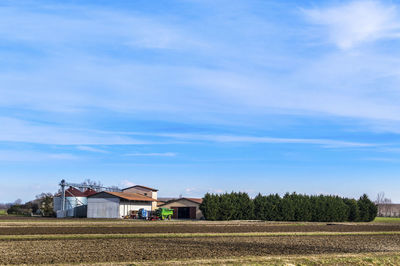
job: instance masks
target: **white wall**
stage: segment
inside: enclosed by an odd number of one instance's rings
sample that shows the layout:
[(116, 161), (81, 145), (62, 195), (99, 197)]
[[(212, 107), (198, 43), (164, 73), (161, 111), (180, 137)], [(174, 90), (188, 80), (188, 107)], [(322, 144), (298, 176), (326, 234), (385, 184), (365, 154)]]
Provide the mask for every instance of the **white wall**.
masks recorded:
[[(65, 197), (65, 210), (73, 209), (73, 208), (84, 205), (87, 205), (87, 197)], [(62, 200), (61, 196), (59, 197), (54, 197), (53, 200), (53, 209), (55, 212), (62, 209)]]
[(119, 214), (119, 205), (120, 199), (118, 198), (95, 198), (89, 197), (88, 200), (87, 217), (90, 218), (121, 218)]
[(131, 211), (137, 211), (142, 208), (147, 210), (150, 211), (151, 211), (152, 207), (152, 202), (143, 202), (121, 201), (119, 205), (119, 214), (121, 219), (124, 216), (129, 215)]

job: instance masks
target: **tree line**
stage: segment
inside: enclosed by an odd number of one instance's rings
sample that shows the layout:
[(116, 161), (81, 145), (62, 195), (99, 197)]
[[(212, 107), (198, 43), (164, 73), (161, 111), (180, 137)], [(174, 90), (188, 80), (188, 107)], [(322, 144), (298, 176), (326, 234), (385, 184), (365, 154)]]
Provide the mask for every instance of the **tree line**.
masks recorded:
[(50, 193), (42, 193), (36, 196), (36, 200), (29, 201), (23, 204), (21, 199), (16, 200), (14, 203), (2, 204), (0, 207), (3, 206), (7, 207), (7, 214), (16, 215), (28, 216), (35, 215), (50, 216), (54, 216), (55, 214), (53, 210), (53, 195)]
[(287, 193), (282, 197), (277, 194), (264, 195), (259, 194), (252, 200), (247, 193), (239, 192), (233, 192), (222, 194), (213, 194), (207, 193), (204, 197), (200, 208), (206, 220), (253, 220), (251, 219), (274, 221), (299, 221), (322, 222), (368, 222), (374, 220), (377, 215), (377, 207), (364, 193), (358, 200), (329, 195), (306, 195), (294, 193), (291, 194)]

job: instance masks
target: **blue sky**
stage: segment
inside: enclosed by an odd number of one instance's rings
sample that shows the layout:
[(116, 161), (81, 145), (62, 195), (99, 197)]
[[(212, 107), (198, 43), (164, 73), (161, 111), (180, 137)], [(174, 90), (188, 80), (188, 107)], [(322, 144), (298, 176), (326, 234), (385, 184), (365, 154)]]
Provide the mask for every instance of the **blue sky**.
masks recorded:
[(133, 184), (142, 184), (158, 188), (161, 196), (182, 196), (199, 197), (207, 192), (244, 191), (250, 194), (294, 192), (313, 194), (321, 193), (357, 197), (364, 193), (375, 199), (377, 193), (383, 191), (394, 201), (399, 202), (400, 141), (400, 1), (232, 1), (183, 0), (179, 1), (36, 1), (0, 1), (0, 202), (13, 201), (18, 198), (28, 201), (41, 192), (55, 192), (61, 178), (75, 183), (89, 178), (107, 185), (127, 186)]

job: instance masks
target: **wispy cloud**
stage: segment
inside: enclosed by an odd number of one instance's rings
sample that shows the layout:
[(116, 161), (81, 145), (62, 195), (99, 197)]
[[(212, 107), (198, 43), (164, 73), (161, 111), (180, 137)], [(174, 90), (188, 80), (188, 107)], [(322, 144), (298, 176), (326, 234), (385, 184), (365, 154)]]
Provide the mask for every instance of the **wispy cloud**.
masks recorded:
[(104, 150), (97, 148), (89, 146), (79, 146), (75, 147), (79, 150), (84, 151), (94, 152), (97, 153), (109, 153), (105, 150)]
[(0, 132), (0, 141), (7, 142), (18, 142), (44, 144), (65, 145), (124, 145), (145, 144), (149, 144), (152, 142), (136, 140), (126, 136), (122, 136), (109, 132), (107, 133), (103, 132), (94, 134), (87, 129), (71, 129), (63, 127), (59, 127), (54, 125), (46, 125), (38, 123), (34, 123), (18, 119), (4, 117), (0, 117), (0, 124), (2, 129)]
[[(199, 47), (203, 44), (188, 37), (193, 35), (169, 22), (167, 17), (144, 16), (137, 12), (129, 12), (110, 10), (96, 6), (89, 8), (83, 8), (78, 5), (71, 5), (65, 4), (49, 6), (38, 3), (35, 7), (30, 8), (26, 8), (26, 5), (2, 6), (0, 10), (0, 18), (1, 24), (5, 26), (0, 28), (1, 37), (2, 39), (28, 43), (35, 45), (40, 49), (50, 51), (57, 45), (65, 48), (70, 45), (76, 48), (76, 41), (82, 44), (91, 44), (97, 43), (100, 45), (111, 44), (118, 40), (119, 44), (126, 47), (133, 46), (143, 48), (170, 49), (181, 49), (186, 47), (195, 46)], [(69, 16), (68, 12), (73, 12), (75, 16)], [(19, 24), (14, 24), (12, 20), (18, 20)]]
[(120, 183), (123, 188), (130, 187), (136, 185), (135, 183), (128, 180), (122, 180)]
[(173, 157), (177, 155), (178, 154), (170, 152), (167, 152), (163, 153), (130, 153), (126, 154), (126, 156), (130, 156), (145, 157)]
[(0, 162), (35, 162), (58, 161), (72, 161), (82, 159), (74, 154), (64, 153), (39, 152), (28, 150), (20, 151), (16, 150), (0, 150)]
[(400, 159), (396, 158), (379, 157), (366, 157), (368, 158), (363, 158), (363, 160), (369, 161), (373, 161), (385, 163), (399, 163), (400, 161)]
[(400, 18), (398, 12), (397, 7), (390, 3), (378, 1), (353, 1), (342, 4), (323, 8), (316, 8), (303, 10), (305, 14), (311, 22), (326, 27), (330, 41), (337, 45), (340, 49), (348, 49), (363, 43), (371, 42), (381, 39), (400, 38)]
[[(364, 147), (368, 147), (379, 146), (379, 144), (373, 143), (354, 142), (348, 141), (344, 141), (333, 139), (323, 139), (301, 138), (281, 138), (262, 136), (245, 136), (237, 135), (195, 134), (168, 133), (167, 133), (147, 133), (145, 134), (173, 138), (182, 140), (201, 141), (224, 142), (230, 143), (230, 142), (253, 143), (273, 143), (280, 144), (278, 143), (289, 144), (304, 144), (319, 145), (328, 148), (337, 148)], [(131, 133), (134, 134), (143, 134), (145, 133)]]

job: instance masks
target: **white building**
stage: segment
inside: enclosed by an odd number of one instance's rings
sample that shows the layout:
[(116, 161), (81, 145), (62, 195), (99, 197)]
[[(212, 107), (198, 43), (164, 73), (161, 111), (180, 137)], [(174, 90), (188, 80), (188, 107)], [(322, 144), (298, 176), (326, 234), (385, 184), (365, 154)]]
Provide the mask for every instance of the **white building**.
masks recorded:
[(157, 204), (157, 199), (150, 196), (146, 196), (142, 194), (137, 193), (125, 192), (125, 190), (122, 192), (112, 192), (104, 191), (87, 197), (87, 204), (88, 202), (87, 211), (87, 218), (122, 218), (125, 216), (130, 215), (132, 211), (137, 211), (142, 208), (151, 212), (152, 206)]
[(140, 185), (137, 185), (133, 186), (123, 189), (122, 192), (127, 193), (137, 193), (151, 198), (155, 199), (152, 204), (152, 210), (155, 210), (157, 207), (157, 198), (158, 190), (156, 189)]
[(64, 212), (62, 212), (62, 198), (61, 194), (56, 195), (53, 199), (53, 209), (57, 216), (58, 217), (86, 217), (87, 197), (96, 193), (96, 191), (89, 189), (82, 191), (78, 189), (73, 187), (69, 187), (65, 192)]

